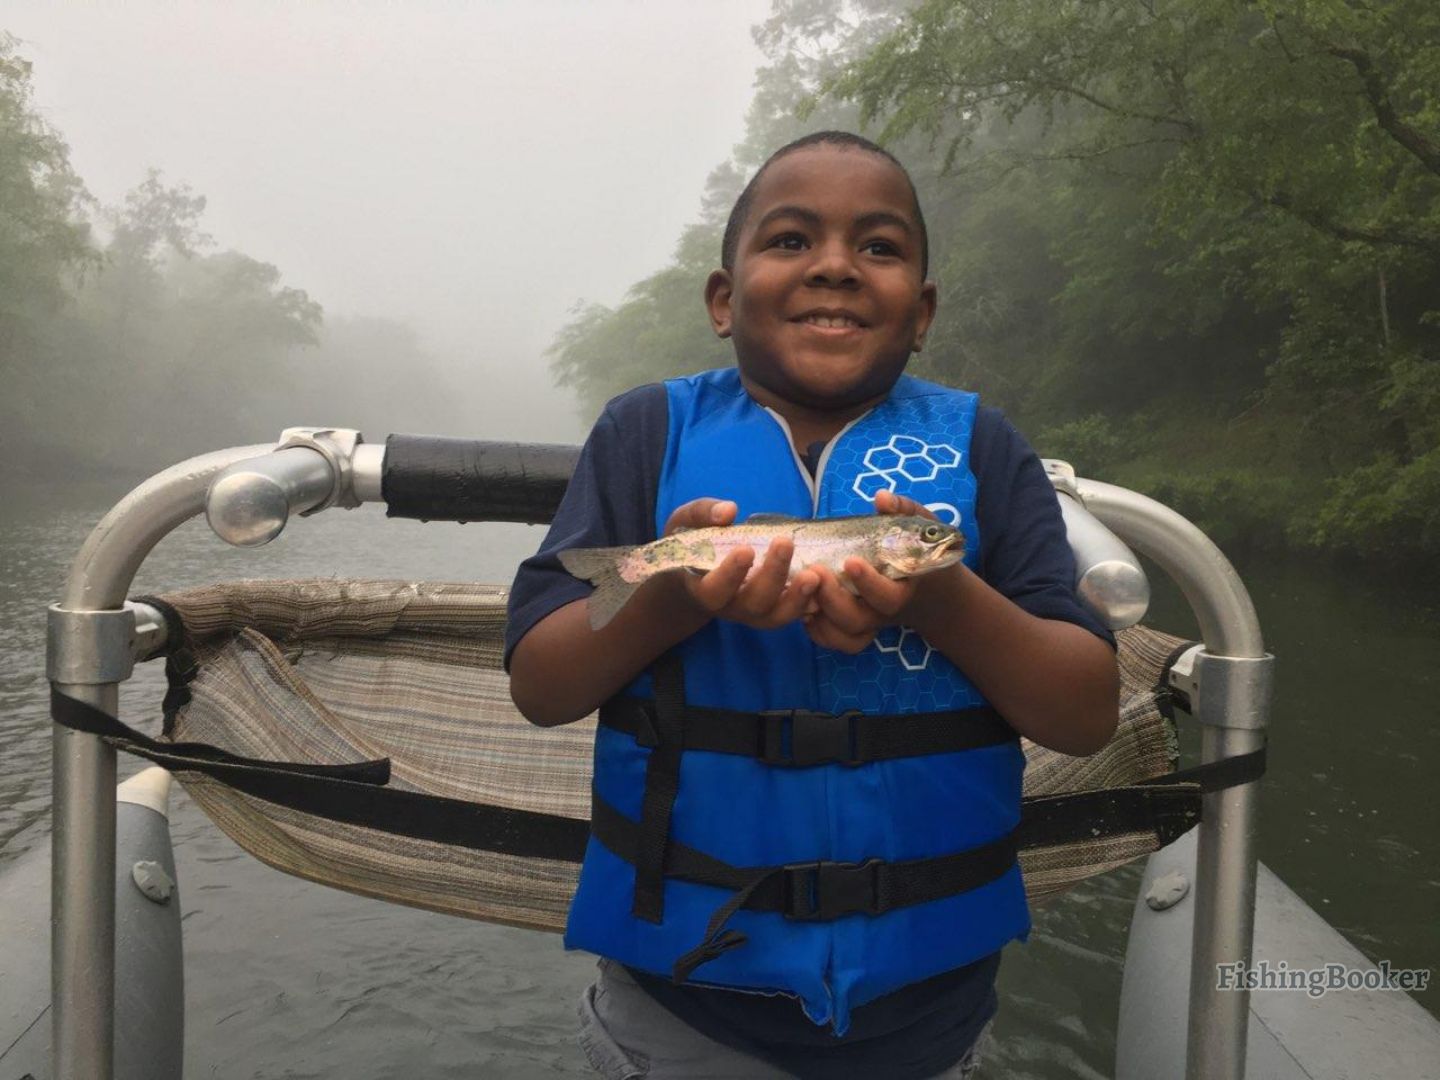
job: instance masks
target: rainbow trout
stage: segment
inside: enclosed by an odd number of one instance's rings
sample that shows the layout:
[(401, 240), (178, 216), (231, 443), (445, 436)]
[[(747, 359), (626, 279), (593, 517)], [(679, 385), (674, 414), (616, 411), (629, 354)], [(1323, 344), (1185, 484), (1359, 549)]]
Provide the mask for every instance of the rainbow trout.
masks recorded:
[(745, 545), (755, 550), (755, 568), (762, 564), (771, 541), (786, 536), (794, 542), (794, 553), (788, 572), (791, 579), (803, 568), (820, 565), (829, 568), (852, 593), (854, 588), (842, 569), (846, 560), (858, 556), (889, 578), (898, 579), (923, 574), (953, 565), (964, 556), (964, 535), (956, 528), (923, 516), (869, 515), (823, 519), (802, 519), (772, 514), (756, 514), (742, 524), (681, 530), (643, 546), (561, 550), (558, 556), (567, 573), (596, 585), (588, 606), (591, 629), (604, 627), (645, 581), (658, 574), (678, 570), (703, 573), (716, 568), (730, 552)]

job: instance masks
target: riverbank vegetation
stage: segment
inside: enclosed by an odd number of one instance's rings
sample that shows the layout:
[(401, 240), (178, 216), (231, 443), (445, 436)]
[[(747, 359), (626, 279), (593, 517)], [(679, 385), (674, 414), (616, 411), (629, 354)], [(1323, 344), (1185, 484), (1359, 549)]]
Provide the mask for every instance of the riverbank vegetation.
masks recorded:
[(71, 166), (67, 144), (32, 101), (31, 68), (17, 40), (0, 31), (0, 423), (8, 473), (27, 473), (47, 480), (94, 470), (141, 474), (195, 453), (276, 437), (284, 426), (345, 421), (376, 431), (454, 428), (460, 415), (454, 386), (436, 369), (413, 328), (379, 317), (325, 318), (320, 304), (303, 290), (286, 284), (278, 267), (216, 243), (203, 229), (205, 197), (152, 171), (113, 207), (100, 204)]
[(711, 176), (698, 221), (679, 239), (672, 263), (635, 285), (619, 306), (579, 305), (551, 348), (553, 371), (593, 415), (609, 396), (639, 383), (728, 361), (728, 348), (710, 335), (698, 297), (717, 260), (723, 219), (744, 180), (772, 149), (805, 132), (834, 126), (867, 132), (911, 165), (928, 217), (941, 318), (913, 372), (978, 391), (1013, 417), (1043, 455), (1070, 458), (1083, 473), (1134, 487), (1176, 506), (1227, 546), (1343, 554), (1400, 568), (1419, 568), (1440, 551), (1440, 9), (1427, 0), (1277, 2), (1114, 0), (1068, 5), (1019, 0), (927, 0), (917, 6), (880, 0), (780, 0), (756, 37), (766, 52), (742, 145)]

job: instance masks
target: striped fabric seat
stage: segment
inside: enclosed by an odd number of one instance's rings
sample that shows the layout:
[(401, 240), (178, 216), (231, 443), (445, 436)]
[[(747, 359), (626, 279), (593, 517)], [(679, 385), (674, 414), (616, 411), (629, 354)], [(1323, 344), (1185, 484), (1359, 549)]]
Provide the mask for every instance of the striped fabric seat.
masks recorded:
[[(185, 627), (185, 648), (170, 666), (189, 671), (188, 699), (167, 718), (167, 739), (209, 743), (245, 757), (335, 764), (382, 758), (391, 760), (390, 788), (586, 821), (595, 717), (560, 728), (534, 728), (514, 709), (501, 663), (506, 592), (488, 585), (326, 580), (225, 583), (162, 596)], [(563, 859), (523, 857), (424, 840), (331, 820), (242, 793), (202, 773), (179, 771), (177, 777), (214, 822), (249, 853), (286, 872), (367, 896), (503, 924), (559, 932), (576, 884), (579, 864)], [(1182, 640), (1138, 626), (1118, 633), (1122, 685), (1117, 734), (1104, 751), (1076, 759), (1026, 742), (1026, 796), (1124, 786), (1174, 771), (1177, 751), (1172, 725), (1161, 712), (1163, 666)], [(1160, 845), (1153, 831), (1141, 831), (1022, 851), (1021, 865), (1031, 902), (1054, 896), (1077, 882), (1153, 851)]]

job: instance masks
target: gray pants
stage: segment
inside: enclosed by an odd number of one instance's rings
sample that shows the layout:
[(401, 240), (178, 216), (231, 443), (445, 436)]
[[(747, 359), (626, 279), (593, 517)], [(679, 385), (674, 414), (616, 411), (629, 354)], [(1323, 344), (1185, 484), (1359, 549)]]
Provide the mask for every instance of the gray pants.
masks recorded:
[[(785, 1080), (791, 1075), (755, 1057), (714, 1041), (677, 1018), (647, 995), (620, 965), (601, 958), (597, 981), (583, 992), (579, 1006), (580, 1042), (593, 1068), (605, 1080)], [(988, 1025), (962, 1061), (931, 1080), (969, 1080), (980, 1066), (979, 1046), (988, 1034)]]

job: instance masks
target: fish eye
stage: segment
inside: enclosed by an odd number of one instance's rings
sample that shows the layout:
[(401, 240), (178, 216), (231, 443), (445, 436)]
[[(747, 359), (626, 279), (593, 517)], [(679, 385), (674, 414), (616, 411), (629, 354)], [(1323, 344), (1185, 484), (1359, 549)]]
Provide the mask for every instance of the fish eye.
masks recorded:
[(923, 529), (922, 538), (928, 542), (938, 542), (942, 537), (943, 531), (938, 524), (930, 524)]

